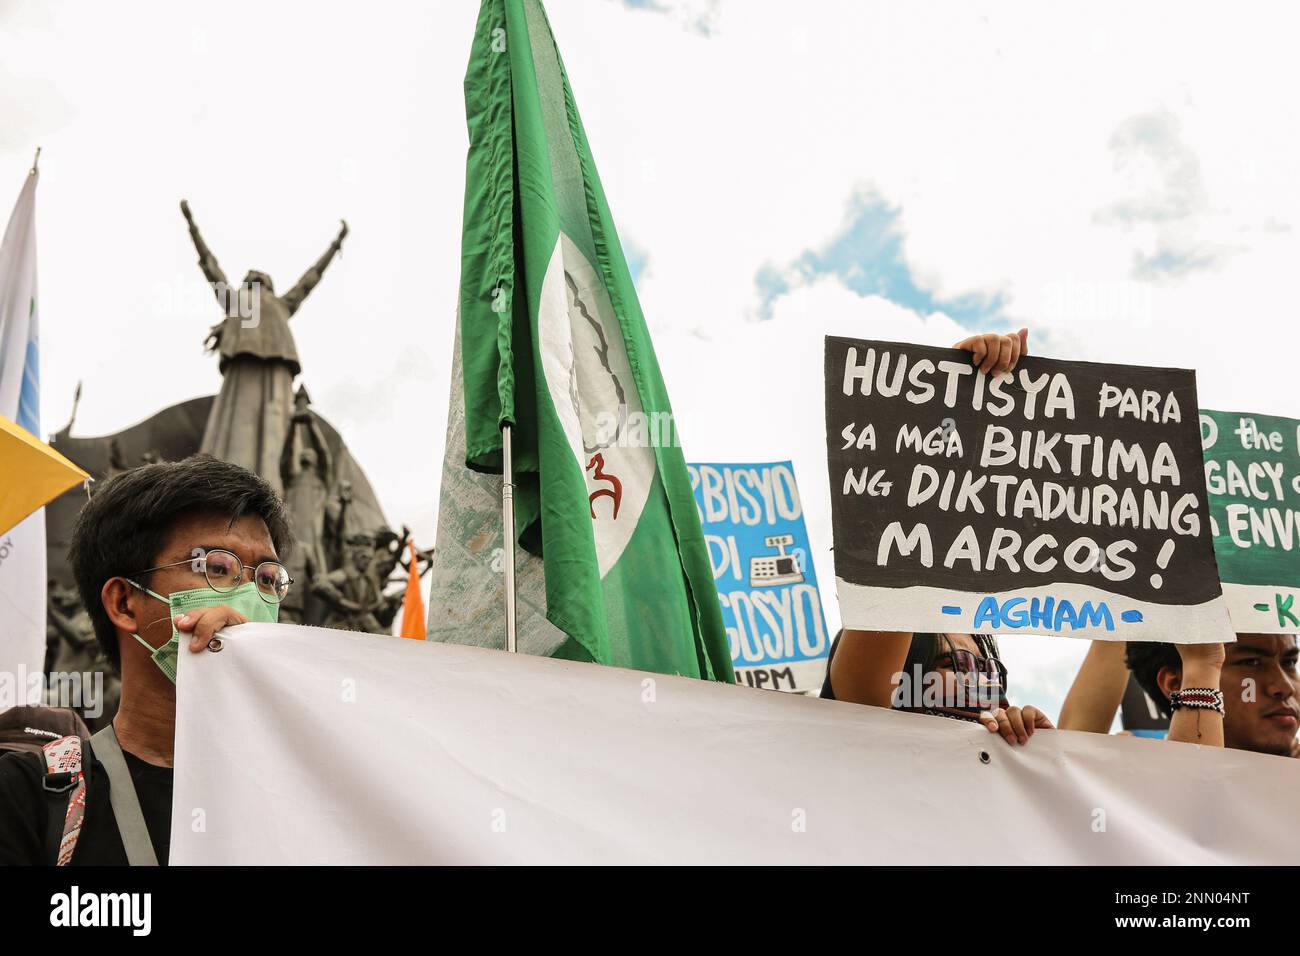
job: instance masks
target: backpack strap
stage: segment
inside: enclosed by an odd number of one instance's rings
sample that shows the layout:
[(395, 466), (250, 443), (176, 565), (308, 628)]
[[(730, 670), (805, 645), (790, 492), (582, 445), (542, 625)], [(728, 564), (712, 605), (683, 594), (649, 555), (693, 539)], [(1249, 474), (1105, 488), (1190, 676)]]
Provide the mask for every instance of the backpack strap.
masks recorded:
[(129, 866), (157, 866), (158, 862), (142, 811), (134, 784), (113, 727), (111, 723), (90, 738), (90, 744), (108, 775), (110, 800)]
[(45, 772), (42, 778), (42, 788), (47, 804), (47, 829), (44, 843), (46, 860), (60, 866), (68, 865), (75, 850), (85, 813), (87, 786), (87, 775), (83, 766), (83, 739), (72, 734), (41, 745)]

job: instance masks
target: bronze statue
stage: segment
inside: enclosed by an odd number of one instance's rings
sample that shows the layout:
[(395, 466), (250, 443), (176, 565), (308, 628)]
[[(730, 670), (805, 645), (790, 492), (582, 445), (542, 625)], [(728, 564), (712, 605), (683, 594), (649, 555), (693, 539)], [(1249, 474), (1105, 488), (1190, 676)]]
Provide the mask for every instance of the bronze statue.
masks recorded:
[(310, 409), (310, 399), (304, 386), (300, 386), (296, 393), (289, 437), (285, 444), (281, 464), (285, 503), (293, 519), (294, 545), (288, 558), (290, 574), (298, 583), (281, 604), (281, 620), (303, 624), (314, 619), (310, 605), (314, 602), (309, 582), (318, 575), (323, 574), (331, 567), (326, 555), (325, 517), (330, 477), (333, 473), (332, 455), (322, 429)]
[[(295, 582), (281, 608), (282, 621), (390, 633), (409, 571), (404, 558), (409, 532), (404, 526), (400, 535), (391, 529), (366, 475), (335, 428), (314, 410), (305, 387), (291, 390), (302, 369), (288, 321), (319, 281), (349, 232), (345, 221), (328, 250), (286, 295), (276, 297), (269, 277), (253, 270), (233, 289), (201, 236), (186, 202), (180, 203), (204, 273), (225, 316), (211, 329), (207, 345), (218, 354), (223, 381), (220, 393), (179, 402), (113, 435), (72, 437), (72, 421), (50, 440), (54, 446), (100, 479), (109, 479), (142, 463), (178, 460), (202, 450), (261, 474), (281, 494), (292, 517), (294, 544), (286, 559)], [(116, 707), (115, 679), (92, 638), (88, 616), (80, 606), (65, 551), (86, 493), (77, 487), (45, 508), (49, 570), (47, 669), (106, 672), (107, 721)], [(416, 574), (428, 564), (428, 551), (417, 554)]]
[(400, 594), (388, 596), (384, 594), (385, 581), (380, 578), (380, 570), (376, 563), (375, 543), (369, 536), (358, 535), (348, 539), (349, 561), (343, 567), (315, 579), (312, 584), (312, 592), (328, 606), (322, 626), (330, 628), (376, 633), (386, 633), (385, 619), (391, 624), (401, 598)]
[(110, 478), (129, 470), (132, 466), (127, 463), (118, 438), (114, 437), (110, 440), (109, 451), (109, 466), (104, 479)]
[(383, 592), (391, 585), (397, 585), (401, 590), (386, 594), (386, 602), (375, 614), (385, 633), (389, 631), (403, 600), (407, 574), (396, 574), (399, 567), (407, 568), (401, 560), (407, 552), (407, 545), (410, 539), (410, 529), (404, 524), (400, 535), (389, 529), (380, 530), (374, 537), (373, 575)]
[(351, 481), (341, 480), (338, 484), (335, 494), (327, 501), (324, 514), (322, 539), (327, 565), (332, 568), (342, 567), (347, 561), (347, 546), (349, 537), (349, 512), (353, 499), (353, 491)]
[(238, 288), (231, 287), (217, 260), (200, 235), (186, 200), (180, 206), (199, 257), (199, 265), (213, 290), (226, 317), (210, 331), (206, 344), (218, 354), (223, 383), (210, 412), (199, 450), (247, 468), (264, 477), (282, 495), (284, 491), (280, 470), (282, 452), (289, 434), (293, 406), (292, 383), (302, 369), (288, 322), (318, 283), (349, 231), (345, 220), (331, 246), (284, 296), (276, 296), (270, 276), (250, 270)]

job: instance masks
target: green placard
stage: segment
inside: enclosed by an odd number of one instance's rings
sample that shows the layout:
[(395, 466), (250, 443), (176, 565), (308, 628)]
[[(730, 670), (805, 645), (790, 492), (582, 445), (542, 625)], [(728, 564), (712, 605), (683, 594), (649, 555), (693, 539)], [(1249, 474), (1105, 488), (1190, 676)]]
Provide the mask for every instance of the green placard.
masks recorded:
[(1300, 501), (1300, 420), (1250, 413), (1224, 412), (1201, 409), (1200, 422), (1215, 554), (1234, 626), (1238, 632), (1290, 633), (1300, 631)]

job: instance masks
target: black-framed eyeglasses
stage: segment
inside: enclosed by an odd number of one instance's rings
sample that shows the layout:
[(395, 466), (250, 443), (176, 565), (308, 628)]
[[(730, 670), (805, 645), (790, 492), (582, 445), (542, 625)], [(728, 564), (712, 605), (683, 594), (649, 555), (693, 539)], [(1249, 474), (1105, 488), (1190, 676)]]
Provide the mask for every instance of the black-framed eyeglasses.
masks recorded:
[(962, 674), (972, 674), (983, 675), (991, 679), (996, 679), (1001, 685), (1005, 686), (1007, 681), (1007, 670), (1005, 666), (998, 658), (980, 656), (967, 649), (952, 649), (948, 654), (951, 660), (954, 672)]
[(283, 565), (274, 561), (264, 561), (253, 567), (244, 565), (234, 553), (221, 549), (203, 551), (197, 549), (193, 558), (147, 569), (136, 573), (139, 577), (158, 570), (188, 565), (197, 573), (202, 573), (211, 589), (220, 592), (231, 592), (244, 582), (244, 571), (253, 571), (252, 580), (256, 585), (259, 594), (266, 603), (278, 604), (283, 600), (294, 580)]

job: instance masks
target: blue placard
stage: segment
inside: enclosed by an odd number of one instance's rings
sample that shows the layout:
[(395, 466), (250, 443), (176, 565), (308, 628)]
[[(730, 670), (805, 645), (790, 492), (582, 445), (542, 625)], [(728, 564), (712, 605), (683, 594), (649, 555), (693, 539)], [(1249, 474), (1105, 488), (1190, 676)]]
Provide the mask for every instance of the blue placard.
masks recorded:
[(821, 687), (829, 641), (792, 462), (758, 464), (690, 464), (688, 468), (706, 540), (738, 682), (771, 689), (809, 691)]

